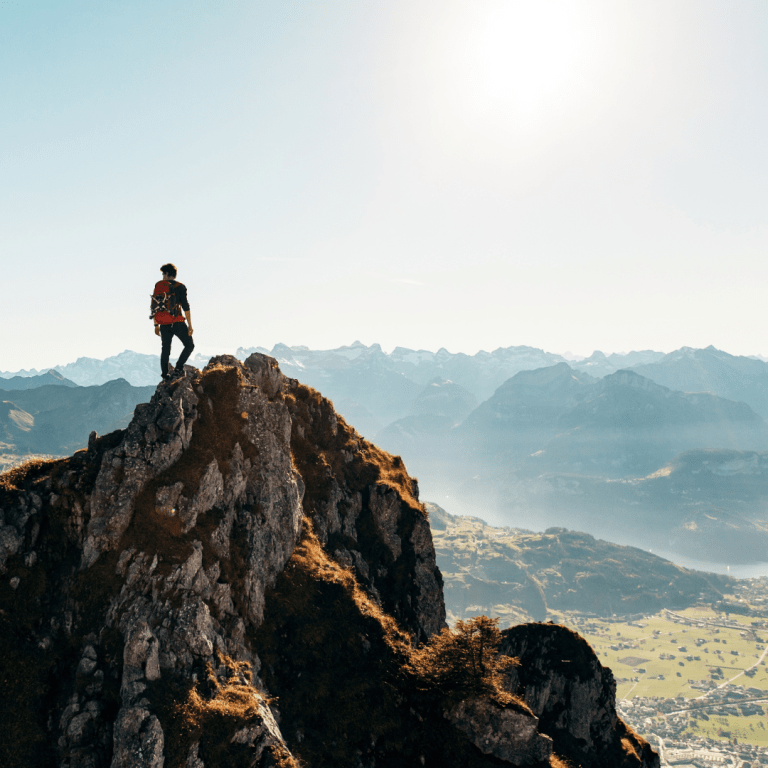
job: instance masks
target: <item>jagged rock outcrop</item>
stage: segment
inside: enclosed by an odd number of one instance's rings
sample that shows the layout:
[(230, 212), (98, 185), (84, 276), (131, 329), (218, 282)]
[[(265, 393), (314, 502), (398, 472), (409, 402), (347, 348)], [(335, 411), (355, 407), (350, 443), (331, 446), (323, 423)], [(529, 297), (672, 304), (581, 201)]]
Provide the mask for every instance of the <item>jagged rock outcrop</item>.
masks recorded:
[(473, 696), (458, 702), (455, 691), (434, 685), (432, 671), (413, 662), (445, 628), (445, 607), (428, 521), (403, 462), (362, 439), (317, 392), (281, 374), (274, 359), (255, 353), (243, 365), (230, 355), (213, 358), (202, 373), (189, 366), (180, 381), (160, 385), (149, 403), (138, 406), (128, 429), (90, 440), (88, 448), (65, 460), (29, 463), (0, 477), (0, 763), (8, 768), (203, 768), (307, 765), (394, 766), (557, 765), (558, 738), (545, 736), (533, 707), (467, 679)]
[(516, 626), (503, 631), (500, 652), (518, 659), (519, 664), (510, 668), (507, 687), (510, 692), (519, 695), (539, 718), (539, 729), (557, 742), (559, 753), (577, 765), (593, 768), (613, 768), (626, 765), (659, 768), (659, 758), (647, 742), (632, 731), (617, 715), (615, 707), (616, 683), (611, 670), (603, 667), (590, 646), (582, 637), (563, 626), (539, 623)]

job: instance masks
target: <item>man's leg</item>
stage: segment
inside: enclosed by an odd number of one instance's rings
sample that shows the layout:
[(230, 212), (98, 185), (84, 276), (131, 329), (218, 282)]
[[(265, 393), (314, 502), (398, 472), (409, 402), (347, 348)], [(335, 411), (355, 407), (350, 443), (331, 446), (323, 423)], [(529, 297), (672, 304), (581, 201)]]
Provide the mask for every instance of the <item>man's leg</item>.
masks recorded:
[(173, 331), (183, 343), (184, 347), (179, 357), (175, 367), (176, 371), (182, 372), (184, 366), (194, 349), (194, 342), (189, 334), (187, 325), (183, 322), (173, 323)]
[(169, 372), (169, 360), (172, 340), (174, 333), (172, 325), (161, 325), (160, 328), (162, 344), (161, 355), (161, 370), (163, 377), (167, 376)]

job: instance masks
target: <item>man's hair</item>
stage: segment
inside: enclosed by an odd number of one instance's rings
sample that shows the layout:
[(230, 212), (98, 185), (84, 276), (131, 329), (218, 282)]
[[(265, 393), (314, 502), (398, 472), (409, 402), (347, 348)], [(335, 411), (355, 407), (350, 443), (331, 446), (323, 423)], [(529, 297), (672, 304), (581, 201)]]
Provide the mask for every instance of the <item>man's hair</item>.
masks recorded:
[(168, 263), (160, 267), (162, 273), (168, 275), (172, 278), (175, 278), (177, 274), (177, 270), (173, 263)]

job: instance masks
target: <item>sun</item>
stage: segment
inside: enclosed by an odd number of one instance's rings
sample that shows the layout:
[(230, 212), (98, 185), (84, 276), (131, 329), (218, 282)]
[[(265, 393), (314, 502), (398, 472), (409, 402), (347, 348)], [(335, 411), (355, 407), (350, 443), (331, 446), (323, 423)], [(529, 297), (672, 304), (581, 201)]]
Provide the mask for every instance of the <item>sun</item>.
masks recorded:
[(416, 129), (428, 154), (437, 158), (469, 159), (501, 164), (505, 159), (531, 156), (577, 127), (589, 124), (604, 99), (606, 63), (611, 46), (603, 18), (591, 11), (591, 4), (540, 0), (478, 0), (471, 4), (453, 4), (433, 30), (430, 41), (423, 52), (425, 79), (413, 86), (420, 90), (422, 124)]
[(482, 16), (468, 42), (475, 51), (474, 60), (466, 63), (474, 72), (474, 100), (481, 111), (500, 109), (522, 117), (551, 111), (569, 100), (572, 94), (579, 89), (579, 78), (583, 76), (589, 52), (583, 23), (577, 12), (578, 6), (539, 2), (495, 4)]

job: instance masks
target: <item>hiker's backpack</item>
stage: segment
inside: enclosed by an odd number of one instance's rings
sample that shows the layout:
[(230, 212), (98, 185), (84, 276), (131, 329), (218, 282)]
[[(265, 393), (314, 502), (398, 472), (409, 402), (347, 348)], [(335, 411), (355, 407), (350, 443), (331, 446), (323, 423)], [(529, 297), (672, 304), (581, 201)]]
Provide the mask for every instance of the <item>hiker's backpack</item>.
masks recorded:
[(156, 284), (155, 291), (151, 296), (150, 315), (150, 319), (154, 319), (157, 314), (161, 312), (167, 312), (172, 317), (181, 317), (181, 308), (177, 300), (175, 292), (173, 289), (178, 283), (172, 279), (171, 281), (161, 281)]

